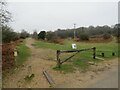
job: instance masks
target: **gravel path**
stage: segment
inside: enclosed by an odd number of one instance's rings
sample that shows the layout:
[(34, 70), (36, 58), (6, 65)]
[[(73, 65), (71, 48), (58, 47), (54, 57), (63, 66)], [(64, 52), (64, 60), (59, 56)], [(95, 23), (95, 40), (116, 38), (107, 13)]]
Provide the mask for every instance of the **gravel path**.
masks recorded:
[(104, 74), (100, 75), (99, 79), (100, 78), (99, 80), (96, 80), (96, 82), (94, 82), (94, 83), (89, 85), (89, 86), (86, 87), (89, 88), (118, 88), (118, 68), (119, 67), (116, 66), (112, 67), (112, 69), (108, 71), (107, 70)]

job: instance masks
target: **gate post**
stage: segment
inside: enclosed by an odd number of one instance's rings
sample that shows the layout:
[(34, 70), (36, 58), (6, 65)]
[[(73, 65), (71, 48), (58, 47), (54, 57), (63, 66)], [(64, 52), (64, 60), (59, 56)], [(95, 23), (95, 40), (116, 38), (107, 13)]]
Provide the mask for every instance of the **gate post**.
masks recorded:
[(57, 62), (58, 68), (60, 68), (60, 64), (61, 65), (59, 56), (60, 54), (60, 50), (57, 50)]
[(93, 59), (95, 59), (96, 55), (96, 47), (93, 47)]

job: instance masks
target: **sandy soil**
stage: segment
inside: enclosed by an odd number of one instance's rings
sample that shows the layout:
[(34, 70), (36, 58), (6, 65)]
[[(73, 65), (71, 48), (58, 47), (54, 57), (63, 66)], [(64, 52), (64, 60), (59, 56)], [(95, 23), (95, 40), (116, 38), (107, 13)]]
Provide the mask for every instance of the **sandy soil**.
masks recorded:
[[(43, 74), (43, 70), (46, 70), (50, 75), (52, 77), (56, 84), (55, 87), (58, 88), (85, 88), (91, 84), (96, 82), (104, 77), (104, 73), (110, 71), (113, 67), (117, 67), (118, 66), (118, 62), (117, 58), (113, 60), (103, 61), (100, 63), (95, 65), (91, 65), (90, 70), (84, 73), (79, 70), (74, 71), (74, 73), (71, 73), (65, 74), (59, 71), (56, 71), (52, 69), (56, 64), (56, 62), (55, 58), (56, 52), (54, 50), (48, 49), (42, 49), (33, 47), (32, 45), (34, 42), (34, 40), (30, 38), (29, 37), (26, 41), (26, 45), (30, 48), (32, 53), (31, 57), (24, 63), (23, 67), (16, 69), (16, 72), (6, 77), (3, 81), (3, 87), (8, 88), (49, 88), (50, 86)], [(35, 75), (35, 76), (31, 82), (26, 82), (24, 79), (25, 76), (28, 75), (28, 68), (30, 65), (32, 69), (31, 73), (34, 73)]]

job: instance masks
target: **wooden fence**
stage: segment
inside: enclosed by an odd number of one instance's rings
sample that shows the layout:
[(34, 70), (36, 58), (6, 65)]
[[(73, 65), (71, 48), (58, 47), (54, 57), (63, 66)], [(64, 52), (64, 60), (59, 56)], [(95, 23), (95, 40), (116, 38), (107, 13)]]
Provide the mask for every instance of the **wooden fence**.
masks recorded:
[[(79, 50), (57, 50), (56, 55), (57, 53), (57, 64), (60, 69), (61, 65), (62, 64), (67, 61), (71, 58), (73, 57), (80, 52), (91, 50), (93, 51), (93, 59), (95, 59), (96, 55), (96, 47), (92, 47), (94, 48), (83, 49)], [(61, 61), (60, 56), (61, 53), (74, 53), (72, 52), (77, 52), (63, 61)]]

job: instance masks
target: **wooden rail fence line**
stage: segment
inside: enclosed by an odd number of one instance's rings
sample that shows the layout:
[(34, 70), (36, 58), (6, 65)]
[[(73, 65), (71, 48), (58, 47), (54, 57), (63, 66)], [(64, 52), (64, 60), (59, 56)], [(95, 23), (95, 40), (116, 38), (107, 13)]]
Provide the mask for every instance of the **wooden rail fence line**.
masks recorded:
[[(93, 50), (93, 59), (95, 59), (96, 55), (96, 47), (92, 47), (94, 48), (83, 49), (79, 50), (57, 50), (56, 55), (57, 53), (57, 64), (60, 69), (61, 65), (62, 64), (67, 61), (71, 58), (73, 57), (80, 52), (84, 51)], [(61, 53), (74, 53), (72, 52), (77, 52), (63, 61), (61, 61), (59, 56), (60, 56)]]

